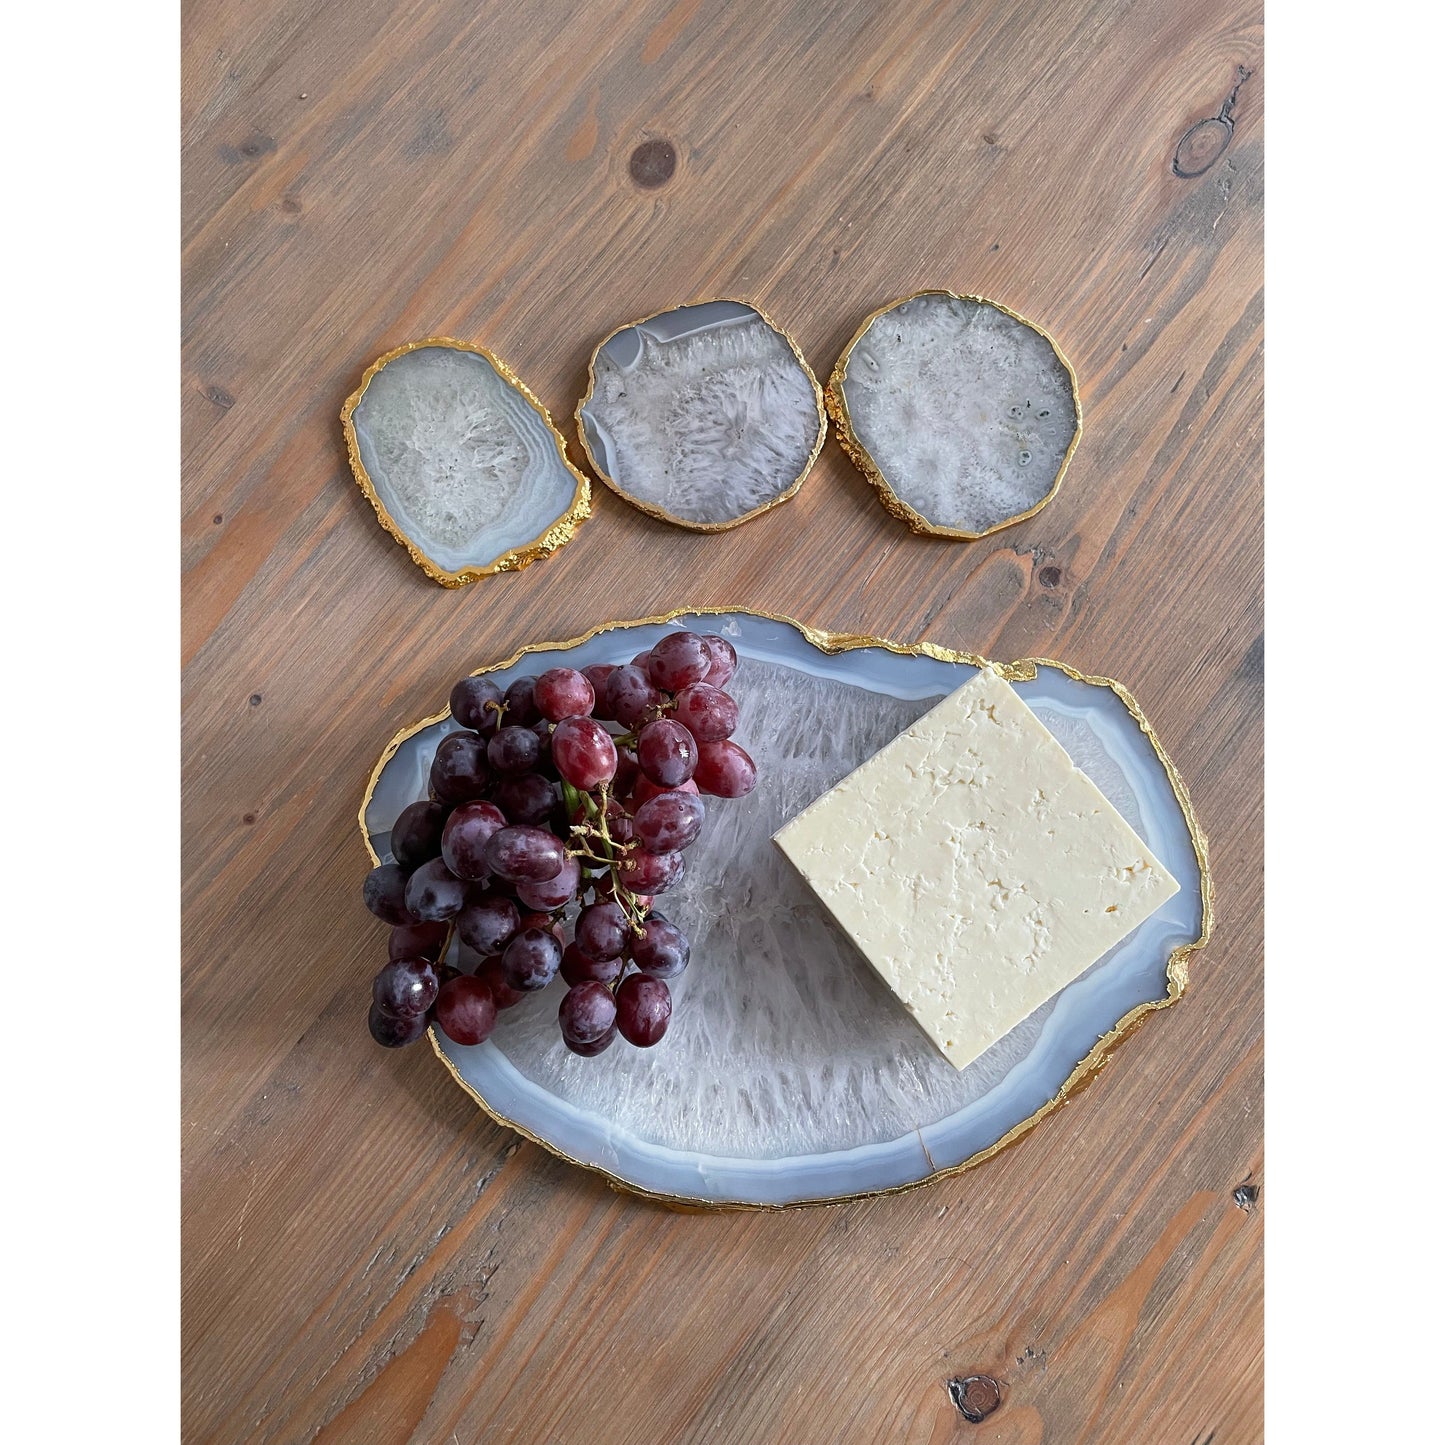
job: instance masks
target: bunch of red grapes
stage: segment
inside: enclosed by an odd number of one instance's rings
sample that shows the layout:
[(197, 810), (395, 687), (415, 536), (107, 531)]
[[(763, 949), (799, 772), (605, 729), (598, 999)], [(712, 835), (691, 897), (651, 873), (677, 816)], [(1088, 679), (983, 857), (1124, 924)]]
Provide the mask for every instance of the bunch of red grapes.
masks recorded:
[[(430, 770), (430, 798), (403, 809), (390, 832), (393, 859), (371, 870), (362, 889), (367, 908), (391, 928), (388, 962), (374, 980), (369, 1032), (382, 1045), (396, 1048), (419, 1039), (432, 1021), (458, 1045), (480, 1044), (492, 1033), (499, 1010), (514, 1006), (561, 975), (568, 987), (558, 1010), (563, 1041), (574, 1053), (594, 1057), (620, 1036), (639, 1048), (661, 1040), (673, 1011), (668, 983), (689, 964), (689, 942), (680, 929), (653, 908), (654, 898), (684, 878), (686, 849), (699, 835), (706, 816), (701, 794), (737, 799), (753, 790), (757, 767), (731, 737), (738, 720), (738, 704), (723, 688), (737, 668), (736, 652), (724, 638), (679, 630), (625, 664), (553, 669), (514, 680), (505, 692), (484, 675), (465, 678), (451, 691), (450, 711), (459, 728), (442, 738)], [(473, 959), (470, 973), (445, 964), (454, 931)]]

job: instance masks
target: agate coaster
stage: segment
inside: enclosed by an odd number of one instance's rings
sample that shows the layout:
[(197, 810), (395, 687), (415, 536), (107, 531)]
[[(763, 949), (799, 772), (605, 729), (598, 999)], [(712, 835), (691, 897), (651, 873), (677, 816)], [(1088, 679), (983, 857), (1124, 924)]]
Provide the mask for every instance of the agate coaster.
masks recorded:
[(577, 406), (578, 433), (591, 466), (608, 486), (647, 514), (696, 531), (718, 531), (741, 524), (794, 495), (811, 469), (827, 432), (822, 392), (796, 343), (757, 307), (736, 300), (713, 300), (665, 311), (614, 331), (592, 354), (587, 392)]
[(877, 490), (886, 508), (918, 533), (973, 540), (1034, 515), (1056, 494), (1081, 433), (1081, 412), (1075, 373), (1051, 336), (996, 301), (944, 291), (925, 291), (878, 310), (866, 319), (837, 362), (825, 396), (841, 445)]
[(544, 407), (505, 362), (483, 347), (445, 338), (432, 338), (398, 347), (371, 364), (341, 413), (352, 472), (383, 525), (432, 579), (448, 587), (459, 587), (480, 577), (522, 568), (566, 543), (590, 512), (590, 483), (568, 460), (564, 442)]

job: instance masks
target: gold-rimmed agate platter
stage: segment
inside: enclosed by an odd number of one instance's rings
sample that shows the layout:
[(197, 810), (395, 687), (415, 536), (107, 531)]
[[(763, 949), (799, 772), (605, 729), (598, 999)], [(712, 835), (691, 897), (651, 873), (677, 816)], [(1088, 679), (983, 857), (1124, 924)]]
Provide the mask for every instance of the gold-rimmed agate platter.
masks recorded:
[[(981, 1163), (1018, 1140), (1101, 1068), (1128, 1033), (1186, 991), (1190, 957), (1211, 931), (1211, 894), (1206, 845), (1182, 780), (1137, 703), (1123, 684), (1038, 658), (1013, 662), (1005, 670), (1016, 691), (1181, 883), (1164, 907), (962, 1072), (940, 1056), (771, 842), (775, 830), (976, 673), (983, 660), (965, 651), (817, 631), (784, 618), (739, 609), (698, 611), (605, 626), (580, 638), (531, 646), (509, 659), (468, 659), (500, 683), (552, 667), (625, 662), (673, 629), (721, 633), (738, 652), (739, 668), (729, 687), (742, 709), (735, 737), (758, 762), (760, 782), (744, 800), (708, 800), (708, 819), (683, 883), (657, 903), (692, 939), (692, 962), (674, 982), (671, 1028), (653, 1049), (613, 1048), (593, 1059), (570, 1054), (557, 1029), (558, 984), (504, 1012), (487, 1043), (463, 1048), (433, 1030), (433, 1047), (452, 1076), (489, 1114), (545, 1148), (625, 1189), (682, 1208), (787, 1207), (908, 1189)], [(388, 744), (368, 783), (359, 818), (372, 860), (388, 859), (389, 830), (400, 809), (425, 796), (430, 758), (452, 724), (443, 711), (405, 728)]]

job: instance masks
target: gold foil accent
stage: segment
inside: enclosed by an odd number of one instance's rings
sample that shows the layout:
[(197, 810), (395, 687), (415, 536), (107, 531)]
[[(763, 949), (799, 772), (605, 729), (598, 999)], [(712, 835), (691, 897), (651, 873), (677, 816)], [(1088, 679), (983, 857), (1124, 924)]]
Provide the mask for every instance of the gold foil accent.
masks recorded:
[[(483, 346), (444, 337), (432, 337), (403, 344), (384, 353), (366, 369), (356, 390), (347, 398), (341, 413), (350, 467), (357, 484), (374, 509), (381, 524), (431, 579), (448, 588), (459, 588), (483, 577), (520, 569), (551, 553), (569, 541), (590, 513), (590, 482), (569, 460), (564, 439), (553, 422), (548, 410), (505, 361)], [(413, 351), (433, 347), (443, 347), (482, 356), (512, 388), (520, 394), (539, 415), (556, 443), (560, 460), (577, 482), (571, 503), (536, 539), (507, 551), (486, 565), (449, 572), (426, 555), (393, 517), (382, 502), (360, 456), (353, 415), (371, 381), (390, 362)]]
[[(826, 439), (827, 421), (824, 394), (802, 351), (790, 334), (756, 303), (733, 297), (712, 297), (690, 302), (645, 316), (615, 328), (594, 349), (589, 358), (587, 390), (576, 406), (574, 414), (579, 443), (593, 471), (614, 492), (639, 510), (655, 518), (694, 531), (709, 533), (732, 529), (785, 502), (795, 495), (810, 473)], [(716, 301), (726, 301), (749, 308), (788, 344), (813, 389), (818, 419), (817, 440), (800, 473), (787, 488), (771, 500), (736, 518), (720, 522), (706, 523), (684, 519), (631, 494), (606, 471), (588, 444), (582, 410), (593, 397), (597, 380), (595, 368), (598, 355), (613, 338), (659, 316), (691, 306), (709, 304)]]
[[(1151, 1013), (1176, 1003), (1189, 987), (1188, 957), (1207, 943), (1212, 933), (1214, 894), (1207, 843), (1186, 786), (1154, 730), (1128, 689), (1110, 677), (1083, 673), (1064, 663), (1040, 656), (998, 666), (1009, 682), (1033, 680), (1040, 667), (1050, 667), (1084, 684), (1108, 688), (1120, 698), (1159, 758), (1185, 819), (1200, 872), (1201, 930), (1197, 938), (1172, 950), (1166, 965), (1166, 997), (1141, 1003), (1123, 1016), (1075, 1066), (1055, 1096), (991, 1145), (963, 1161), (899, 1185), (782, 1203), (711, 1200), (652, 1191), (622, 1178), (599, 1165), (576, 1158), (494, 1109), (462, 1076), (438, 1044), (434, 1025), (427, 1033), (434, 1051), (455, 1081), (489, 1117), (557, 1157), (603, 1177), (616, 1191), (634, 1194), (682, 1212), (727, 1212), (752, 1209), (776, 1211), (902, 1193), (977, 1167), (1017, 1143), (1041, 1121), (1084, 1088), (1100, 1072), (1116, 1050)], [(903, 644), (882, 637), (818, 630), (782, 614), (741, 607), (679, 608), (661, 616), (605, 623), (573, 638), (524, 646), (505, 660), (474, 671), (474, 676), (511, 667), (533, 652), (571, 649), (611, 630), (668, 623), (682, 616), (750, 615), (789, 625), (819, 650), (830, 656), (865, 647), (879, 647), (900, 655), (929, 657), (946, 662), (987, 666), (987, 658), (929, 643)], [(379, 863), (366, 826), (366, 811), (382, 770), (404, 740), (451, 715), (447, 708), (401, 730), (391, 739), (370, 775), (358, 816), (363, 842), (373, 867)]]
[[(961, 540), (977, 540), (1035, 515), (1056, 495), (1082, 435), (1082, 408), (1076, 372), (1054, 338), (1042, 327), (1008, 307), (986, 297), (931, 288), (907, 295), (873, 311), (864, 319), (841, 354), (825, 388), (825, 402), (841, 447), (878, 493), (884, 508), (919, 534)], [(843, 387), (852, 351), (875, 320), (911, 300), (926, 296), (943, 296), (990, 306), (1029, 328), (1047, 341), (1069, 376), (1076, 421), (1075, 431), (1049, 491), (1035, 505), (981, 531), (955, 529), (930, 522), (895, 493), (877, 464), (854, 431)]]

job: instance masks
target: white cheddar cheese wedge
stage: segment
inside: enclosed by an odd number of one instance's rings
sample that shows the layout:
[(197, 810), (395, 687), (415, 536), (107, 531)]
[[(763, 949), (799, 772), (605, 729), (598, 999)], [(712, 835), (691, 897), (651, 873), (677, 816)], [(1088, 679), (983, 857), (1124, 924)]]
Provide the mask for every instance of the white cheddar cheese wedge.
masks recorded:
[(1108, 951), (1174, 895), (1180, 886), (1000, 674), (987, 667), (782, 828), (773, 839), (942, 1053), (961, 1070)]

